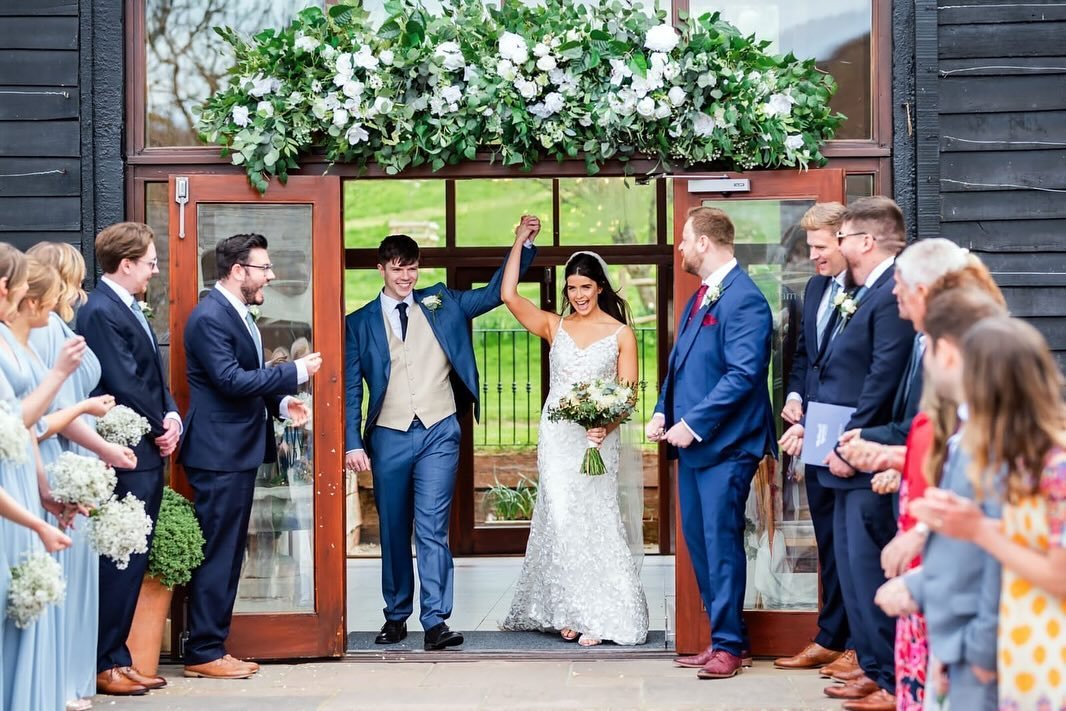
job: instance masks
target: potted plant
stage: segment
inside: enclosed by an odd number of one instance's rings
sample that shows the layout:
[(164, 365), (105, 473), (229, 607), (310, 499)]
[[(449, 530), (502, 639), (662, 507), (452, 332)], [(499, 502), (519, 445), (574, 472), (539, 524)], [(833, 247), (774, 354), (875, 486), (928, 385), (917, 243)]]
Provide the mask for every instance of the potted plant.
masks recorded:
[(538, 492), (538, 484), (522, 475), (519, 481), (515, 487), (509, 487), (496, 480), (495, 485), (488, 489), (485, 496), (485, 503), (489, 510), (486, 516), (486, 524), (498, 526), (527, 526), (531, 520)]
[(150, 551), (147, 569), (140, 593), (127, 645), (131, 654), (134, 667), (144, 675), (153, 676), (157, 673), (164, 632), (175, 586), (188, 583), (194, 570), (202, 563), (205, 541), (191, 503), (171, 488), (165, 486), (161, 506)]

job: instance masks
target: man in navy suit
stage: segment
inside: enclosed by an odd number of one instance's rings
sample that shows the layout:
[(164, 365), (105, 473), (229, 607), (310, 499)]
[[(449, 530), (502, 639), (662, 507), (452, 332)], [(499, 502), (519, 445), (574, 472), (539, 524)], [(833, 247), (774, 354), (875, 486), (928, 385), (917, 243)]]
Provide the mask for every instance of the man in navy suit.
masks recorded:
[(307, 422), (309, 411), (301, 401), (291, 396), (321, 367), (321, 356), (315, 352), (293, 362), (264, 367), (262, 338), (248, 307), (264, 303), (264, 287), (275, 278), (264, 235), (238, 234), (221, 241), (215, 249), (218, 280), (191, 313), (184, 334), (190, 401), (179, 457), (195, 496), (194, 506), (205, 540), (204, 561), (194, 572), (188, 588), (189, 636), (185, 646), (185, 677), (245, 678), (258, 671), (258, 665), (233, 658), (225, 649), (242, 565), (257, 471), (262, 463), (276, 461), (273, 419), (289, 417), (297, 427)]
[(680, 666), (699, 667), (698, 677), (708, 679), (736, 676), (750, 645), (742, 617), (746, 580), (746, 563), (743, 544), (745, 507), (752, 481), (762, 456), (776, 451), (774, 422), (767, 385), (773, 319), (766, 298), (734, 258), (734, 226), (726, 214), (716, 208), (698, 207), (689, 212), (679, 249), (685, 270), (702, 278), (702, 286), (686, 304), (655, 413), (645, 431), (650, 440), (667, 442), (670, 457), (678, 459), (678, 493), (683, 533), (710, 623), (712, 643), (702, 654), (678, 659)]
[[(167, 379), (159, 357), (157, 341), (135, 297), (144, 293), (150, 280), (158, 271), (154, 234), (147, 224), (124, 222), (105, 228), (95, 239), (96, 258), (105, 274), (77, 315), (77, 329), (101, 362), (101, 380), (92, 395), (113, 394), (118, 405), (125, 405), (148, 420), (150, 431), (134, 448), (138, 464), (131, 470), (116, 469), (118, 482), (114, 493), (120, 498), (131, 492), (144, 503), (147, 514), (155, 521), (161, 505), (164, 461), (176, 448), (181, 431), (181, 418), (167, 385)], [(162, 677), (146, 677), (134, 669), (126, 643), (148, 558), (147, 554), (133, 555), (126, 570), (119, 570), (108, 558), (100, 557), (100, 589), (97, 691), (113, 695), (138, 695), (167, 684)]]
[[(453, 565), (448, 542), (449, 513), (454, 490), (460, 443), (459, 416), (472, 408), (478, 417), (478, 376), (469, 326), (473, 319), (501, 305), (502, 265), (486, 287), (468, 291), (451, 290), (442, 284), (415, 290), (419, 268), (419, 246), (407, 235), (392, 235), (384, 239), (378, 249), (378, 269), (385, 283), (379, 297), (346, 317), (345, 361), (347, 469), (357, 471), (372, 470), (375, 498), (381, 525), (382, 551), (382, 585), (385, 621), (376, 644), (397, 644), (407, 636), (406, 620), (413, 611), (414, 580), (410, 544), (413, 526), (420, 585), (420, 622), (425, 631), (424, 646), (427, 651), (462, 645), (464, 638), (445, 623), (451, 614)], [(365, 430), (361, 432), (364, 379), (370, 391)], [(522, 256), (521, 271), (527, 270), (536, 251), (530, 240)]]
[[(860, 199), (847, 207), (838, 237), (853, 285), (832, 316), (823, 355), (808, 382), (807, 401), (854, 408), (846, 429), (867, 428), (891, 422), (894, 396), (911, 352), (914, 336), (912, 325), (900, 318), (893, 291), (895, 257), (905, 244), (905, 228), (902, 214), (894, 201), (880, 196)], [(891, 498), (872, 492), (870, 472), (856, 471), (835, 452), (828, 456), (825, 467), (812, 467), (822, 486), (834, 490), (834, 539), (835, 557), (851, 634), (864, 675), (842, 685), (829, 687), (824, 691), (829, 697), (848, 700), (847, 708), (862, 711), (895, 708), (894, 647), (895, 622), (872, 604), (875, 592), (885, 579), (880, 563), (880, 553), (897, 531)]]
[[(803, 312), (782, 419), (794, 426), (782, 438), (780, 443), (785, 452), (795, 457), (800, 453), (797, 434), (802, 428), (804, 405), (810, 377), (817, 373), (817, 366), (823, 354), (836, 296), (844, 291), (847, 264), (840, 250), (837, 236), (846, 207), (838, 202), (817, 203), (804, 214), (799, 225), (805, 230), (811, 261), (816, 273), (808, 282), (804, 293)], [(774, 660), (775, 666), (786, 669), (807, 669), (832, 664), (823, 674), (847, 673), (855, 667), (853, 653), (842, 657), (849, 640), (849, 631), (833, 548), (833, 514), (834, 492), (823, 487), (812, 471), (804, 480), (818, 553), (821, 597), (818, 620), (818, 633), (814, 640), (794, 656)]]

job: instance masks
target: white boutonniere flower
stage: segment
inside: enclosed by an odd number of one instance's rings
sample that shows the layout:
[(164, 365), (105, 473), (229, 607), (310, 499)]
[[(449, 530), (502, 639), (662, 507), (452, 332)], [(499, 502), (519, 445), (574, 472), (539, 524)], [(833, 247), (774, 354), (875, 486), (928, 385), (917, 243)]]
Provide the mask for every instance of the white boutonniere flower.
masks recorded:
[(717, 284), (706, 291), (700, 308), (712, 305), (720, 299), (722, 292), (721, 284)]
[(846, 323), (849, 318), (857, 311), (858, 304), (852, 296), (842, 291), (835, 296), (834, 301), (834, 306), (837, 310), (843, 323)]
[(434, 312), (442, 307), (442, 300), (439, 294), (434, 294), (425, 297), (421, 303), (429, 312)]
[(146, 319), (152, 319), (154, 315), (154, 311), (148, 302), (144, 300), (138, 300), (137, 304), (142, 313)]
[(248, 307), (248, 312), (251, 316), (253, 320), (257, 322), (261, 315), (261, 311), (258, 305), (252, 305)]

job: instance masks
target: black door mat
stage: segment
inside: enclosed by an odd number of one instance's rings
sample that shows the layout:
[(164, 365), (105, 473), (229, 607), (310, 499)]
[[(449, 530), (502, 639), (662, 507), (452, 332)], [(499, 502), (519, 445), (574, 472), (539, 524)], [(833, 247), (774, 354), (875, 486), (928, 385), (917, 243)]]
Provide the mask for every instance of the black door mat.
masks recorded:
[(354, 661), (467, 661), (473, 659), (565, 659), (569, 660), (615, 658), (661, 658), (674, 656), (673, 650), (666, 648), (665, 631), (649, 631), (645, 645), (623, 646), (607, 643), (589, 647), (582, 647), (576, 643), (565, 641), (557, 634), (505, 631), (478, 631), (470, 632), (459, 630), (464, 634), (464, 645), (440, 651), (423, 651), (423, 632), (411, 632), (403, 642), (393, 645), (378, 645), (373, 643), (378, 631), (349, 632), (347, 639), (348, 659)]

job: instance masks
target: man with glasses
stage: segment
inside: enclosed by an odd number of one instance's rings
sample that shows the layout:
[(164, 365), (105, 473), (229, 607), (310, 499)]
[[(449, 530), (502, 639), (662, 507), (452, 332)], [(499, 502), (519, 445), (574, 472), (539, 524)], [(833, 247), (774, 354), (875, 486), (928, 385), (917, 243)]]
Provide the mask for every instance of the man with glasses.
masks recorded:
[[(129, 492), (145, 503), (145, 510), (155, 523), (162, 500), (164, 460), (175, 451), (181, 432), (181, 419), (169, 390), (154, 335), (136, 297), (144, 293), (151, 278), (159, 273), (153, 232), (147, 224), (126, 222), (106, 227), (95, 239), (96, 258), (104, 273), (99, 286), (92, 293), (77, 315), (77, 329), (101, 363), (101, 380), (92, 395), (112, 394), (117, 404), (127, 406), (149, 421), (150, 431), (134, 448), (137, 464), (133, 470), (116, 470), (118, 482), (114, 494), (121, 499)], [(126, 643), (148, 559), (147, 554), (134, 554), (125, 570), (119, 570), (111, 560), (101, 556), (99, 579), (100, 591), (97, 678), (97, 693), (116, 695), (140, 695), (167, 684), (162, 677), (145, 677), (134, 668)]]
[(277, 454), (273, 418), (290, 418), (296, 427), (305, 424), (310, 414), (306, 405), (292, 395), (321, 367), (321, 355), (315, 352), (291, 362), (265, 367), (262, 337), (249, 308), (264, 303), (264, 287), (275, 278), (264, 235), (238, 234), (221, 241), (215, 249), (218, 283), (204, 295), (187, 322), (184, 339), (190, 400), (179, 457), (195, 496), (195, 510), (205, 538), (204, 561), (194, 572), (188, 588), (189, 636), (185, 646), (185, 676), (224, 679), (245, 678), (257, 672), (259, 665), (231, 657), (225, 650), (242, 565), (257, 471), (262, 463), (275, 462)]

